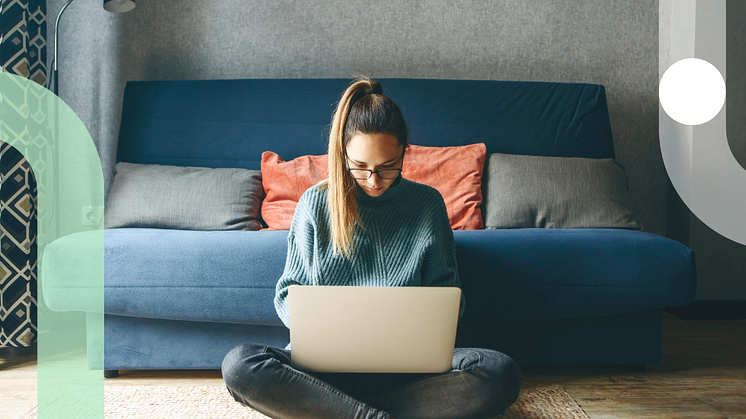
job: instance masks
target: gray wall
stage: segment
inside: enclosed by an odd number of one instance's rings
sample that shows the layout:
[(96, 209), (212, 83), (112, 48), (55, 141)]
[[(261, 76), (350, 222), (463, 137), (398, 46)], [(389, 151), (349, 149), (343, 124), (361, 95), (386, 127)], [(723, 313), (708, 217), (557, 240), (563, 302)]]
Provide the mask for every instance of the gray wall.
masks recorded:
[[(606, 87), (618, 160), (627, 168), (633, 207), (646, 231), (665, 235), (667, 179), (658, 144), (658, 3), (647, 0), (501, 0), (362, 1), (358, 0), (256, 1), (234, 0), (138, 0), (136, 10), (120, 16), (103, 11), (100, 0), (76, 0), (62, 18), (60, 57), (60, 96), (80, 115), (96, 142), (102, 161), (108, 191), (111, 181), (122, 94), (126, 80), (257, 78), (322, 78), (351, 77), (361, 72), (378, 78), (389, 77), (516, 80), (602, 83)], [(53, 17), (64, 0), (48, 0), (49, 13)]]

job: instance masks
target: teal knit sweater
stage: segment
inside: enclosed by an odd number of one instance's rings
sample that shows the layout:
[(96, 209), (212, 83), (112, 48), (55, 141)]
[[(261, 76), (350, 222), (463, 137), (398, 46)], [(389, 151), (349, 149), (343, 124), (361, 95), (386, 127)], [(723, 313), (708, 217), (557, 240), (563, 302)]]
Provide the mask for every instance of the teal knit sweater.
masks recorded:
[[(292, 285), (411, 286), (460, 286), (454, 240), (443, 198), (438, 191), (431, 187), (400, 178), (379, 197), (371, 197), (359, 188), (357, 193), (358, 213), (365, 229), (356, 224), (357, 236), (353, 243), (353, 253), (350, 259), (333, 253), (326, 187), (321, 187), (324, 182), (308, 189), (301, 197), (295, 211), (288, 237), (288, 248), (285, 269), (276, 286), (275, 307), (280, 318), (288, 328), (289, 322), (287, 290)], [(459, 316), (463, 313), (465, 300), (462, 294)]]

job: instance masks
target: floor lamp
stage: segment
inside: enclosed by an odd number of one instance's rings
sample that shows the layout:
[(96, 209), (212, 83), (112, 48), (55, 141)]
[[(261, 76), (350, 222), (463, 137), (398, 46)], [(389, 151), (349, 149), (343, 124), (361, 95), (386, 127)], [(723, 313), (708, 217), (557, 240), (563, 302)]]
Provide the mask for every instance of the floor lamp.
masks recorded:
[[(59, 41), (58, 32), (60, 19), (63, 13), (66, 9), (74, 0), (68, 0), (61, 8), (56, 17), (54, 32), (54, 58), (52, 63), (53, 71), (52, 77), (47, 77), (47, 90), (53, 85), (53, 93), (58, 97), (58, 59)], [(53, 191), (52, 192), (54, 206), (59, 202), (59, 163), (58, 156), (59, 150), (57, 145), (52, 145), (51, 156), (48, 157), (52, 160)], [(134, 0), (103, 0), (103, 6), (106, 11), (117, 13), (123, 13), (134, 9), (136, 5)], [(58, 110), (57, 101), (55, 101), (54, 110), (54, 130), (53, 135), (55, 139), (59, 138)], [(58, 238), (60, 234), (59, 220), (54, 220), (54, 238)], [(43, 306), (40, 301), (39, 306), (39, 310), (44, 310)]]
[[(53, 93), (59, 97), (58, 86), (58, 62), (59, 38), (58, 34), (59, 30), (59, 23), (62, 15), (65, 10), (74, 0), (68, 0), (61, 8), (57, 15), (55, 22), (54, 35), (54, 56), (52, 64), (52, 77), (47, 77), (47, 90), (53, 85)], [(103, 0), (103, 6), (105, 10), (115, 13), (124, 13), (133, 10), (136, 5), (134, 0)], [(58, 169), (57, 164), (54, 164), (54, 180), (55, 184), (54, 193), (54, 202), (58, 202), (57, 197), (58, 189), (56, 184), (58, 177)], [(58, 110), (55, 106), (54, 122), (58, 120)], [(59, 226), (55, 222), (57, 234), (56, 237), (59, 237)], [(57, 127), (55, 124), (55, 138), (57, 138)], [(54, 155), (54, 161), (57, 162), (56, 157)], [(56, 154), (56, 146), (54, 149)]]
[[(65, 10), (74, 0), (68, 0), (62, 7), (57, 15), (55, 23), (54, 40), (53, 78), (48, 78), (48, 84), (53, 84), (55, 95), (58, 95), (58, 71), (57, 67), (58, 59), (58, 28), (61, 16)], [(115, 13), (124, 13), (133, 10), (136, 5), (134, 0), (103, 0), (103, 6), (105, 10)]]

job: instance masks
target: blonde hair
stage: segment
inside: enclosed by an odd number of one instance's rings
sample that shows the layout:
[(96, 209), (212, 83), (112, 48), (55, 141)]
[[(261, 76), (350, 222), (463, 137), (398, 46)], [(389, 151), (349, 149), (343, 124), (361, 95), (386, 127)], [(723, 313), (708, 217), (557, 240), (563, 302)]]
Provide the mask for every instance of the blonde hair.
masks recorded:
[(407, 131), (404, 119), (398, 107), (390, 98), (383, 96), (381, 84), (367, 77), (361, 76), (354, 80), (342, 95), (332, 119), (328, 150), (328, 164), (329, 180), (326, 186), (328, 190), (328, 204), (330, 215), (332, 244), (334, 253), (340, 254), (349, 259), (353, 253), (353, 243), (356, 236), (355, 223), (364, 229), (358, 213), (356, 195), (357, 191), (356, 182), (348, 172), (346, 160), (346, 147), (349, 139), (358, 134), (388, 134), (396, 136), (400, 144), (407, 148)]

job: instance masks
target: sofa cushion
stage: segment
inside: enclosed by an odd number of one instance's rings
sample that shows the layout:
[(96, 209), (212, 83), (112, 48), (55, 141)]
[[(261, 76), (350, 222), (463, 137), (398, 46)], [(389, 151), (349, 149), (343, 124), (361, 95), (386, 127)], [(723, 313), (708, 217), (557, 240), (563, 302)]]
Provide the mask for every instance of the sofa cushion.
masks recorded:
[(287, 162), (276, 153), (269, 151), (262, 152), (261, 169), (263, 176), (263, 186), (266, 196), (261, 209), (262, 218), (270, 229), (279, 230), (289, 230), (298, 201), (304, 192), (312, 186), (328, 178), (328, 155), (302, 156)]
[[(261, 153), (269, 149), (288, 159), (306, 155), (326, 154), (329, 123), (341, 93), (350, 85), (351, 79), (262, 79), (236, 80), (181, 80), (129, 81), (125, 86), (116, 161), (209, 167), (240, 167), (259, 170)], [(400, 79), (379, 79), (386, 95), (396, 102), (406, 119), (410, 141), (415, 144), (431, 146), (450, 146), (485, 142), (488, 154), (494, 152), (551, 156), (614, 158), (614, 146), (604, 86), (593, 84), (479, 80)]]
[[(466, 303), (462, 324), (486, 324), (615, 315), (689, 304), (694, 298), (696, 277), (692, 250), (670, 239), (644, 232), (614, 229), (508, 229), (455, 231), (459, 273)], [(125, 316), (282, 326), (273, 305), (276, 284), (284, 269), (287, 246), (287, 231), (191, 231), (156, 229), (107, 229), (105, 233), (105, 313)], [(95, 252), (82, 247), (93, 241), (80, 240), (88, 232), (68, 235), (48, 245), (42, 261), (44, 293), (49, 306), (55, 310), (94, 310), (79, 299), (81, 284), (76, 283), (87, 264), (80, 259)]]
[[(106, 314), (176, 320), (185, 320), (284, 326), (274, 310), (273, 300), (277, 281), (283, 271), (287, 245), (287, 231), (196, 231), (161, 229), (122, 228), (104, 230), (104, 310)], [(49, 306), (58, 311), (76, 310), (96, 311), (95, 307), (80, 306), (88, 302), (75, 297), (82, 291), (75, 278), (81, 278), (91, 264), (85, 262), (85, 256), (95, 254), (89, 247), (96, 243), (88, 237), (96, 231), (73, 234), (60, 238), (47, 246), (43, 257), (44, 290)]]
[(465, 324), (501, 323), (617, 315), (688, 304), (693, 301), (696, 289), (696, 274), (694, 253), (691, 249), (673, 240), (646, 232), (618, 229), (551, 229), (530, 228), (454, 232), (457, 250), (457, 261), (463, 290), (466, 300), (466, 308), (461, 322)]
[[(486, 154), (486, 146), (480, 143), (470, 145), (451, 147), (428, 147), (412, 145), (407, 150), (403, 165), (402, 176), (407, 179), (433, 187), (443, 196), (449, 217), (449, 221), (453, 229), (482, 229), (481, 205), (482, 201), (481, 182)], [(261, 164), (263, 179), (263, 185), (266, 196), (261, 209), (262, 218), (270, 229), (288, 231), (300, 196), (310, 187), (328, 178), (328, 155), (302, 156), (287, 162), (274, 152), (264, 151)]]
[(481, 209), (482, 199), (482, 177), (486, 154), (486, 146), (482, 143), (469, 145), (449, 147), (427, 147), (415, 145), (410, 145), (406, 152), (403, 165), (402, 176), (407, 179), (433, 187), (439, 191), (445, 202), (452, 230), (466, 230), (483, 229)]
[(153, 164), (138, 164), (119, 162), (115, 168), (115, 175), (105, 208), (105, 228), (133, 227), (202, 230), (258, 230), (262, 227), (259, 218), (259, 210), (264, 193), (261, 187), (261, 171), (236, 168), (219, 168), (187, 167)]
[(486, 228), (522, 228), (533, 227), (556, 228), (614, 228), (641, 229), (632, 211), (627, 189), (627, 180), (624, 167), (612, 159), (571, 158), (517, 155), (495, 153), (488, 156), (485, 173), (485, 203), (484, 208)]

